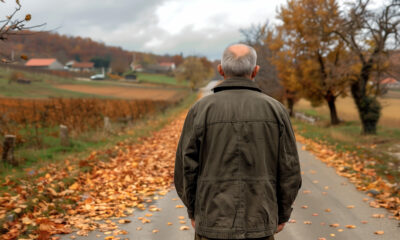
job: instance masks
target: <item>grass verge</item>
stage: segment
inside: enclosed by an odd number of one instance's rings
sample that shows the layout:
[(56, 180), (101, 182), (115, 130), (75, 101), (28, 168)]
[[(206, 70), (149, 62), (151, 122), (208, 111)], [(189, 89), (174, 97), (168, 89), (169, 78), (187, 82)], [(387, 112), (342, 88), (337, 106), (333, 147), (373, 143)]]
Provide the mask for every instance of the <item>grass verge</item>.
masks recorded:
[(317, 113), (310, 109), (302, 112), (319, 119), (318, 123), (313, 125), (309, 123), (292, 118), (293, 125), (297, 133), (306, 138), (322, 144), (327, 145), (337, 152), (349, 152), (358, 156), (362, 159), (376, 159), (376, 164), (370, 167), (375, 169), (378, 175), (392, 183), (400, 182), (400, 162), (398, 158), (400, 151), (400, 129), (379, 126), (377, 135), (361, 135), (361, 126), (359, 122), (352, 121), (344, 122), (336, 126), (330, 126), (328, 117)]

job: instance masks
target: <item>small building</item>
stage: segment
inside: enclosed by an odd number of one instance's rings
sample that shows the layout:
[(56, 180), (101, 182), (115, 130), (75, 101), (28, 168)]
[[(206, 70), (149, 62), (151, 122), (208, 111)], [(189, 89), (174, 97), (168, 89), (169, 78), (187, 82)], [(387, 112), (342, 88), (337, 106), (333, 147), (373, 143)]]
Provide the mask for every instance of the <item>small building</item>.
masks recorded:
[(391, 77), (387, 78), (386, 78), (381, 81), (380, 80), (380, 85), (383, 86), (388, 89), (400, 89), (400, 82), (393, 78), (389, 78)]
[(41, 69), (60, 70), (64, 69), (64, 67), (57, 59), (53, 58), (33, 58), (29, 60), (28, 60), (25, 65), (27, 67)]
[(161, 62), (159, 65), (164, 68), (168, 71), (172, 71), (176, 69), (176, 66), (174, 62)]
[(92, 62), (84, 62), (70, 61), (66, 63), (65, 68), (71, 71), (78, 72), (90, 72), (94, 70), (94, 63)]
[(143, 65), (131, 63), (130, 66), (131, 70), (135, 72), (143, 72), (144, 70), (142, 66)]
[(76, 63), (72, 64), (71, 69), (72, 71), (89, 72), (93, 71), (94, 69), (94, 63), (92, 62), (74, 62)]
[(150, 73), (167, 73), (172, 71), (175, 70), (175, 63), (171, 62), (163, 62), (161, 63), (155, 64), (151, 64), (147, 65), (144, 71)]

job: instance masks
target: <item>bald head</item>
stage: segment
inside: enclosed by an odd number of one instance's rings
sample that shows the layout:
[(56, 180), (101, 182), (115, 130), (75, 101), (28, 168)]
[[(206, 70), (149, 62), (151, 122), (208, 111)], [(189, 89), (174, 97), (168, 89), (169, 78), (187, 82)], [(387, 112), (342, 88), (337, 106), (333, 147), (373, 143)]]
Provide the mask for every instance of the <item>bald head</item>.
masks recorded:
[(243, 44), (235, 44), (226, 48), (223, 55), (221, 62), (222, 69), (226, 77), (250, 77), (252, 74), (256, 65), (256, 61), (257, 57), (256, 52), (253, 48), (247, 45)]
[(250, 53), (250, 47), (244, 44), (235, 44), (230, 46), (229, 45), (228, 50), (231, 52), (236, 56), (236, 58), (244, 56)]

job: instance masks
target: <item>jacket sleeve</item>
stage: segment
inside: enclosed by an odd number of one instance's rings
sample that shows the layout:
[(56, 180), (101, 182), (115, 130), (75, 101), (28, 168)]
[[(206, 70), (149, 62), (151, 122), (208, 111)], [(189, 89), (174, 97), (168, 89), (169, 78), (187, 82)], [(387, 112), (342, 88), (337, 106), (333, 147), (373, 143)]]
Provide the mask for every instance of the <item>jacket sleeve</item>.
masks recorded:
[(196, 188), (198, 172), (199, 161), (198, 156), (198, 143), (196, 137), (194, 123), (194, 116), (192, 108), (186, 117), (178, 145), (176, 155), (174, 175), (174, 181), (175, 187), (179, 197), (183, 202), (187, 208), (188, 214), (190, 219), (194, 219), (194, 210), (196, 194)]
[(302, 183), (299, 159), (295, 138), (288, 113), (287, 113), (285, 109), (282, 118), (282, 123), (280, 127), (279, 153), (277, 179), (277, 191), (279, 224), (283, 223), (288, 221), (293, 210), (292, 205), (297, 195)]

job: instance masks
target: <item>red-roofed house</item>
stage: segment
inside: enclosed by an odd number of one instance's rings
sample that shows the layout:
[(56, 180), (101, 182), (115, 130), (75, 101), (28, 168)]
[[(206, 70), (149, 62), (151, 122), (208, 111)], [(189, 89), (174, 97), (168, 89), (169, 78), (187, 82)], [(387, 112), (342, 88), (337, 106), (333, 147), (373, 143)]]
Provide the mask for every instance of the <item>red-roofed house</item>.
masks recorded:
[(63, 69), (63, 65), (54, 58), (33, 58), (29, 60), (28, 60), (25, 65), (27, 67), (43, 69), (59, 70)]
[(159, 65), (165, 68), (170, 71), (171, 71), (175, 70), (176, 66), (174, 62), (161, 62)]
[(387, 78), (386, 78), (381, 81), (380, 80), (380, 84), (390, 89), (400, 89), (400, 82), (393, 78), (389, 78), (391, 77)]

